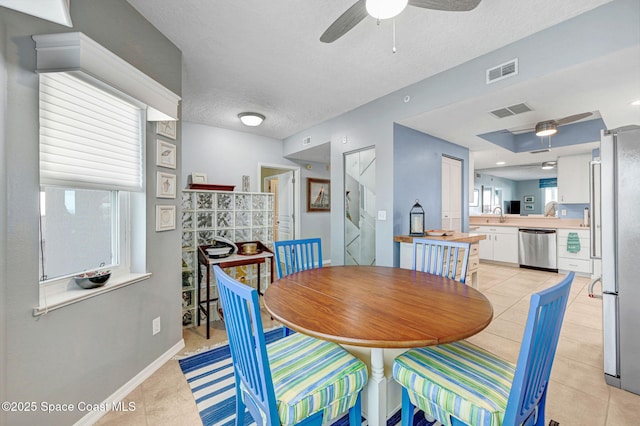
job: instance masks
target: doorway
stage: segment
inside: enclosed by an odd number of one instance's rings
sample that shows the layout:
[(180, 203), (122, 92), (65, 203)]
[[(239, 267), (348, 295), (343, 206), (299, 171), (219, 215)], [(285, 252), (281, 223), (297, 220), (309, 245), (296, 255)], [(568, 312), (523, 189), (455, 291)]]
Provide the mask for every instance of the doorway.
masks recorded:
[(273, 241), (278, 241), (296, 239), (300, 234), (299, 212), (300, 188), (299, 190), (300, 170), (298, 167), (293, 167), (277, 165), (259, 164), (259, 172), (262, 192), (269, 192), (274, 194)]
[(375, 265), (376, 240), (375, 236), (376, 182), (375, 169), (376, 161), (375, 148), (369, 148), (344, 154), (344, 165), (345, 211), (344, 215), (345, 233), (345, 265)]

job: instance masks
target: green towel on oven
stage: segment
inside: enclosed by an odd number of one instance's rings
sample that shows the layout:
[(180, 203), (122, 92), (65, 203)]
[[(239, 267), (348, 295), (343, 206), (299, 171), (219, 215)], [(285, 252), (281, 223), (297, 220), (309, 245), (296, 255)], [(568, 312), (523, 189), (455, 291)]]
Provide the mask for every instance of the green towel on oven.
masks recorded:
[(577, 232), (571, 232), (568, 234), (567, 241), (567, 251), (571, 253), (577, 253), (581, 250), (580, 244), (580, 240), (578, 235)]

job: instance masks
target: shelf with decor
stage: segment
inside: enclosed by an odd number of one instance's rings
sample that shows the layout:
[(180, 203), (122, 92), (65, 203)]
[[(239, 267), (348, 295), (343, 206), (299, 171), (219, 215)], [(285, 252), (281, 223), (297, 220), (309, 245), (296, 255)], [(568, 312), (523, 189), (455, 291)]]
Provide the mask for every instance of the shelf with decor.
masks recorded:
[[(182, 259), (183, 327), (192, 327), (198, 324), (198, 302), (206, 299), (207, 285), (205, 281), (198, 282), (198, 246), (211, 244), (215, 237), (221, 237), (236, 243), (250, 241), (259, 241), (269, 249), (273, 248), (273, 229), (274, 199), (272, 193), (262, 193), (184, 189), (182, 193)], [(243, 265), (241, 266), (225, 268), (225, 271), (238, 280), (256, 288), (259, 282), (255, 265)], [(271, 264), (259, 269), (262, 283), (271, 282)], [(217, 290), (214, 282), (209, 284), (210, 298), (217, 298)], [(211, 320), (219, 319), (217, 309), (213, 307)], [(201, 271), (200, 277), (206, 276), (206, 271)]]

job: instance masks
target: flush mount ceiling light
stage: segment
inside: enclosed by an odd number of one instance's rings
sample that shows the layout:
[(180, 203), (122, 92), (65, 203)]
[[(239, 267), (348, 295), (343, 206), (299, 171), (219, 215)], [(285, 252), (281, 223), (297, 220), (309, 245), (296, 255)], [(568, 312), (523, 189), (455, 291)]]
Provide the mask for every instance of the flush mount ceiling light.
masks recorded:
[(265, 120), (265, 116), (261, 114), (253, 112), (246, 112), (238, 114), (239, 118), (244, 125), (252, 127), (258, 126)]
[(556, 167), (556, 162), (554, 161), (546, 161), (541, 164), (541, 168), (544, 170), (550, 170)]
[(404, 10), (408, 3), (408, 0), (366, 0), (366, 9), (369, 15), (377, 19), (388, 19), (396, 16)]
[(537, 123), (535, 129), (535, 135), (541, 137), (546, 136), (550, 136), (556, 134), (558, 130), (556, 122), (552, 120), (548, 121), (545, 121)]

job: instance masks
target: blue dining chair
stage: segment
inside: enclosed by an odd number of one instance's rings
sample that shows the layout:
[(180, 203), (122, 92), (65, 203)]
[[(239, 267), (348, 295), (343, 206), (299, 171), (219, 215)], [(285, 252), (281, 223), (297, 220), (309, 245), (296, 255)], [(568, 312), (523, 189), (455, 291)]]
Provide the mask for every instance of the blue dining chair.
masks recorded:
[(413, 425), (415, 406), (446, 425), (485, 425), (492, 426), (509, 425), (545, 426), (545, 404), (550, 373), (556, 350), (570, 289), (575, 273), (571, 271), (561, 282), (550, 288), (532, 295), (526, 324), (517, 364), (513, 364), (477, 346), (465, 341), (410, 350), (394, 359), (393, 376), (402, 387), (402, 426)]
[[(414, 238), (413, 243), (413, 254), (412, 269), (442, 276), (465, 283), (468, 266), (470, 243), (466, 242), (457, 242)], [(458, 273), (458, 266), (459, 260), (461, 264), (460, 270)]]
[(274, 252), (278, 279), (296, 272), (322, 267), (322, 250), (320, 238), (279, 241), (274, 242)]
[(348, 411), (350, 425), (361, 425), (361, 391), (367, 382), (368, 374), (364, 363), (337, 344), (296, 333), (266, 345), (256, 290), (231, 278), (217, 264), (214, 268), (220, 299), (225, 313), (224, 321), (228, 336), (235, 377), (236, 403), (236, 425), (243, 425), (246, 408), (258, 425), (322, 425)]

